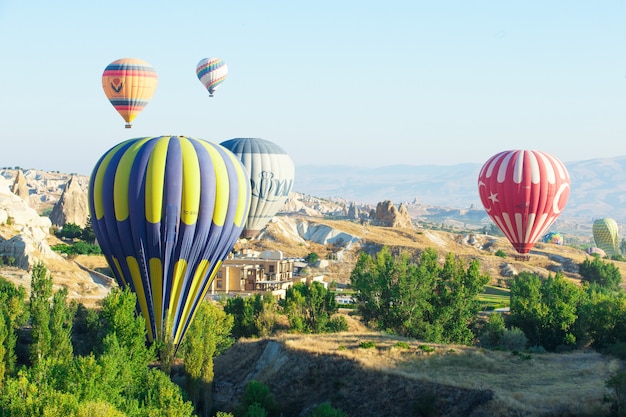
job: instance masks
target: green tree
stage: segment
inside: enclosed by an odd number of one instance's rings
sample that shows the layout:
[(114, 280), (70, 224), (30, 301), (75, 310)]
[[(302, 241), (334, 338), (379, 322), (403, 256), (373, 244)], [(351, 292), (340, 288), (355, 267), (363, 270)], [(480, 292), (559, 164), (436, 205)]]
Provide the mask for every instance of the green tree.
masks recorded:
[(267, 336), (272, 332), (277, 322), (276, 302), (274, 296), (270, 294), (256, 294), (253, 296), (244, 298), (238, 296), (227, 300), (223, 310), (234, 318), (232, 334), (234, 338)]
[(187, 390), (198, 413), (209, 417), (211, 409), (211, 402), (210, 393), (214, 375), (213, 368), (213, 357), (222, 352), (232, 345), (233, 341), (230, 335), (233, 325), (233, 317), (227, 314), (221, 309), (207, 301), (203, 301), (200, 305), (183, 341), (184, 366), (187, 376)]
[(432, 342), (471, 344), (473, 336), (470, 326), (475, 319), (479, 308), (477, 297), (490, 278), (482, 275), (477, 261), (471, 261), (467, 269), (463, 263), (451, 253), (447, 255), (443, 265), (439, 264), (437, 251), (429, 247), (421, 253), (418, 262), (413, 262), (405, 252), (393, 257), (388, 248), (384, 247), (376, 256), (361, 253), (351, 274), (351, 283), (356, 292), (357, 306), (366, 324), (373, 324), (381, 330), (389, 330), (407, 336), (425, 339)]
[(2, 352), (0, 355), (0, 366), (2, 369), (0, 377), (0, 383), (6, 375), (12, 375), (16, 369), (16, 356), (15, 349), (17, 341), (16, 330), (26, 323), (28, 319), (28, 310), (25, 302), (26, 292), (23, 286), (17, 287), (6, 279), (0, 277), (0, 312), (1, 320), (3, 324), (0, 328), (0, 343)]
[(626, 296), (620, 292), (608, 291), (603, 287), (595, 285), (591, 285), (586, 288), (586, 292), (578, 308), (578, 319), (576, 323), (576, 337), (580, 345), (590, 345), (596, 349), (603, 350), (612, 345), (626, 342)]
[(66, 223), (61, 230), (56, 233), (59, 237), (71, 239), (78, 238), (82, 235), (83, 231), (81, 227), (79, 225), (72, 223)]
[(99, 317), (99, 334), (103, 337), (101, 345), (101, 353), (106, 353), (110, 346), (105, 337), (115, 333), (117, 342), (125, 352), (129, 355), (128, 362), (137, 368), (142, 368), (146, 366), (155, 359), (155, 352), (153, 347), (148, 348), (146, 344), (146, 330), (144, 317), (135, 315), (136, 295), (127, 288), (123, 289), (114, 289), (102, 300), (102, 307)]
[(49, 356), (53, 359), (61, 361), (67, 361), (71, 360), (73, 355), (72, 338), (72, 325), (76, 310), (76, 306), (68, 307), (67, 300), (68, 290), (64, 286), (54, 294), (49, 323), (50, 327), (51, 340)]
[(96, 238), (95, 233), (93, 229), (91, 218), (92, 217), (88, 215), (85, 227), (81, 232), (80, 239), (81, 239), (89, 244), (95, 244)]
[(312, 282), (310, 286), (303, 283), (298, 283), (287, 289), (285, 299), (280, 301), (289, 320), (291, 328), (299, 332), (314, 333), (321, 333), (330, 331), (334, 328), (331, 322), (332, 315), (338, 311), (338, 306), (335, 297), (335, 293), (325, 289), (322, 283), (318, 282)]
[(543, 280), (536, 275), (528, 272), (522, 272), (511, 282), (510, 325), (517, 327), (523, 331), (531, 345), (540, 345), (549, 351), (554, 351), (558, 348), (575, 346), (576, 342), (575, 329), (574, 325), (578, 317), (577, 311), (583, 295), (582, 290), (574, 284), (565, 280), (564, 276), (560, 272)]
[(319, 255), (316, 253), (313, 252), (306, 255), (304, 259), (307, 264), (312, 265), (316, 263), (319, 259)]
[(586, 259), (578, 265), (580, 274), (583, 282), (594, 283), (612, 290), (621, 291), (621, 284), (622, 278), (618, 268), (613, 263), (604, 261), (594, 256), (593, 260)]
[(43, 263), (39, 262), (34, 264), (32, 271), (31, 290), (29, 305), (32, 342), (30, 346), (30, 352), (31, 362), (35, 364), (50, 352), (52, 336), (50, 330), (50, 298), (52, 295), (52, 279)]
[(496, 347), (500, 346), (504, 332), (506, 331), (506, 327), (504, 317), (499, 313), (495, 312), (490, 314), (487, 323), (485, 327), (484, 338), (484, 343), (489, 347)]
[(269, 387), (267, 385), (255, 380), (250, 380), (246, 386), (243, 401), (243, 414), (241, 409), (236, 410), (235, 415), (252, 416), (279, 416), (279, 408), (274, 397), (271, 393)]

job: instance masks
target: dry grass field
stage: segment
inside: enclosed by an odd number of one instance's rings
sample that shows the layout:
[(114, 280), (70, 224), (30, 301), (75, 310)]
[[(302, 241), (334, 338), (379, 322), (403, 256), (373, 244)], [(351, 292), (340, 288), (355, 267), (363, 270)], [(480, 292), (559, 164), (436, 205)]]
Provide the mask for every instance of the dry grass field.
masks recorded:
[(239, 398), (249, 380), (254, 379), (267, 384), (288, 412), (295, 412), (317, 402), (331, 401), (333, 406), (346, 411), (349, 416), (394, 416), (417, 415), (414, 410), (432, 404), (431, 416), (601, 416), (609, 412), (603, 399), (606, 393), (605, 381), (624, 366), (621, 361), (589, 351), (561, 354), (543, 353), (517, 354), (465, 346), (431, 344), (367, 330), (350, 316), (350, 331), (336, 334), (306, 335), (284, 334), (268, 339), (247, 339), (240, 342), (216, 360), (216, 399), (223, 410)]

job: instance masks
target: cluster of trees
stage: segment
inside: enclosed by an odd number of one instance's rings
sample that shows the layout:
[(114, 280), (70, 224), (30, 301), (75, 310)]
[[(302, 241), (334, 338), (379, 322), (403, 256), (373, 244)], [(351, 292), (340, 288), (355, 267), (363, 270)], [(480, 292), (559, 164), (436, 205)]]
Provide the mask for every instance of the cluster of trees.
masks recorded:
[(336, 315), (338, 307), (335, 297), (335, 292), (328, 290), (320, 282), (312, 282), (310, 286), (299, 282), (287, 290), (285, 298), (278, 301), (271, 295), (263, 295), (257, 294), (248, 298), (237, 297), (228, 299), (223, 310), (234, 318), (233, 333), (234, 338), (245, 337), (262, 337), (272, 334), (278, 327), (279, 315), (284, 314), (287, 318), (290, 330), (299, 333), (321, 333), (345, 331), (349, 328), (344, 316)]
[(24, 289), (15, 287), (4, 279), (0, 280), (0, 323), (0, 408), (2, 415), (17, 416), (191, 416), (195, 407), (184, 398), (181, 388), (171, 382), (169, 376), (150, 364), (155, 363), (155, 348), (145, 344), (145, 324), (142, 318), (135, 317), (135, 297), (131, 292), (114, 290), (104, 299), (101, 310), (87, 310), (82, 305), (67, 302), (67, 290), (62, 289), (53, 294), (52, 280), (42, 263), (33, 266), (30, 298), (26, 302)]
[(619, 270), (614, 264), (594, 258), (588, 259), (579, 264), (579, 272), (582, 278), (582, 285), (578, 285), (568, 280), (559, 272), (544, 279), (535, 274), (523, 272), (514, 278), (511, 284), (511, 298), (510, 313), (506, 321), (506, 327), (520, 329), (527, 338), (527, 347), (540, 347), (549, 351), (559, 351), (590, 346), (600, 351), (610, 351), (626, 358), (626, 296), (620, 285), (622, 280)]
[(96, 239), (91, 222), (91, 218), (88, 217), (86, 226), (83, 228), (73, 223), (67, 223), (59, 230), (55, 230), (54, 235), (62, 239), (72, 241), (72, 244), (62, 244), (54, 245), (50, 248), (55, 251), (69, 255), (80, 255), (84, 254), (88, 255), (95, 254), (102, 254), (100, 246), (96, 244)]
[(513, 279), (510, 286), (510, 313), (505, 317), (493, 313), (488, 323), (481, 327), (478, 317), (479, 305), (477, 298), (490, 278), (481, 274), (478, 261), (471, 261), (467, 266), (450, 252), (440, 264), (437, 252), (431, 248), (426, 249), (414, 259), (404, 252), (394, 257), (386, 246), (375, 255), (361, 254), (351, 275), (351, 284), (356, 293), (358, 308), (364, 322), (382, 330), (430, 342), (468, 344), (479, 343), (484, 346), (522, 350), (530, 348), (555, 352), (588, 346), (603, 351), (610, 350), (626, 357), (626, 297), (621, 286), (622, 278), (618, 268), (613, 264), (594, 257), (579, 264), (582, 286), (567, 280), (561, 272), (544, 278), (529, 272), (522, 272)]
[[(229, 299), (224, 308), (208, 301), (201, 304), (182, 344), (177, 349), (166, 341), (147, 346), (144, 318), (136, 316), (136, 296), (128, 290), (115, 289), (102, 301), (100, 309), (87, 309), (83, 305), (68, 301), (65, 287), (53, 293), (52, 278), (42, 263), (36, 263), (32, 270), (31, 294), (28, 300), (24, 289), (0, 278), (0, 415), (19, 416), (171, 416), (213, 415), (211, 387), (214, 378), (213, 358), (232, 345), (236, 337), (269, 334), (275, 330), (278, 314), (284, 313), (299, 331), (327, 331), (346, 328), (330, 317), (337, 311), (333, 294), (318, 283), (310, 289), (303, 285), (296, 286), (282, 303), (277, 303), (272, 296)], [(259, 402), (257, 397), (269, 388), (253, 383), (247, 391), (242, 406), (235, 410), (234, 417), (279, 415), (278, 406), (267, 398)], [(172, 364), (177, 357), (182, 363), (183, 382), (178, 385), (171, 381)], [(318, 417), (344, 416), (327, 403), (312, 415)], [(231, 414), (217, 413), (223, 417)]]
[(447, 255), (443, 264), (439, 263), (437, 251), (431, 248), (426, 249), (414, 260), (406, 252), (393, 257), (389, 248), (385, 247), (375, 255), (361, 254), (351, 275), (351, 284), (356, 293), (358, 309), (365, 323), (372, 325), (379, 329), (430, 342), (445, 343), (470, 344), (474, 338), (473, 327), (479, 308), (477, 297), (489, 281), (489, 277), (481, 274), (478, 261), (473, 261), (466, 267), (463, 262), (451, 253)]

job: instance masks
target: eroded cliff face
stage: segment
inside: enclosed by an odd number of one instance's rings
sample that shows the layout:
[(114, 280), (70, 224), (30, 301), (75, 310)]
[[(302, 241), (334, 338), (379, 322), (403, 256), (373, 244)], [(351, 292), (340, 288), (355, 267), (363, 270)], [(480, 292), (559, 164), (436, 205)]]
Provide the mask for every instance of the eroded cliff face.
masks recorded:
[(402, 228), (413, 228), (411, 218), (406, 207), (403, 202), (398, 209), (390, 200), (386, 200), (378, 203), (375, 212), (375, 220), (383, 225), (387, 227)]

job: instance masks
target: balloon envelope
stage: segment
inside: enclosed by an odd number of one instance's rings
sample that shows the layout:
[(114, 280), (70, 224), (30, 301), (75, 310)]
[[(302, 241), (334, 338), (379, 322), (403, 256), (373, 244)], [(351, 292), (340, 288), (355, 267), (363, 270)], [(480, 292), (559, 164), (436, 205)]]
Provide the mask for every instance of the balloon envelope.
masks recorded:
[(93, 229), (104, 254), (120, 286), (129, 288), (137, 294), (138, 310), (145, 318), (149, 340), (172, 340), (176, 345), (180, 342), (211, 282), (241, 233), (249, 209), (250, 195), (249, 177), (240, 160), (221, 146), (194, 138), (162, 136), (127, 140), (112, 148), (103, 155), (94, 167), (89, 183), (89, 205)]
[(602, 218), (594, 221), (592, 228), (593, 237), (597, 247), (603, 250), (606, 254), (610, 256), (619, 254), (618, 224), (613, 218)]
[(295, 168), (292, 160), (286, 152), (279, 146), (267, 140), (256, 138), (234, 138), (221, 143), (221, 145), (233, 152), (243, 163), (249, 173), (252, 194), (250, 210), (242, 236), (246, 238), (256, 237), (269, 221), (284, 205), (293, 186), (295, 172)]
[(492, 157), (483, 165), (478, 177), (478, 189), (483, 206), (490, 217), (502, 231), (517, 251), (522, 254), (528, 253), (535, 243), (553, 223), (564, 208), (569, 197), (570, 185), (569, 175), (565, 167), (556, 157), (543, 152), (527, 150), (511, 150), (498, 153)]
[(132, 122), (148, 103), (153, 96), (156, 90), (158, 82), (157, 74), (151, 65), (145, 61), (135, 58), (123, 58), (115, 61), (108, 65), (105, 69), (102, 76), (102, 86), (105, 94), (113, 106), (127, 123), (126, 128), (132, 127)]
[(226, 78), (228, 74), (228, 68), (225, 62), (219, 58), (211, 57), (209, 58), (205, 58), (199, 61), (196, 68), (196, 74), (198, 78), (208, 91), (211, 98), (215, 91)]
[(564, 240), (561, 234), (557, 232), (549, 232), (543, 236), (542, 240), (544, 243), (548, 243), (553, 244), (562, 245), (564, 244)]

